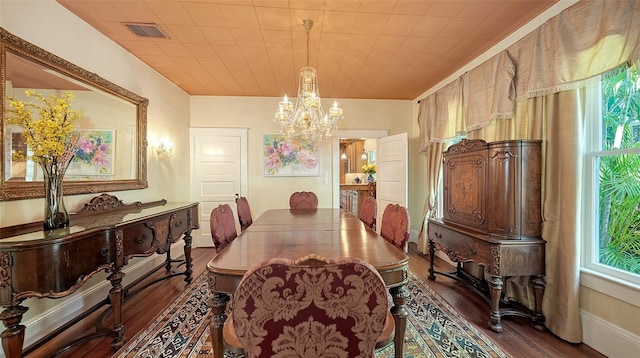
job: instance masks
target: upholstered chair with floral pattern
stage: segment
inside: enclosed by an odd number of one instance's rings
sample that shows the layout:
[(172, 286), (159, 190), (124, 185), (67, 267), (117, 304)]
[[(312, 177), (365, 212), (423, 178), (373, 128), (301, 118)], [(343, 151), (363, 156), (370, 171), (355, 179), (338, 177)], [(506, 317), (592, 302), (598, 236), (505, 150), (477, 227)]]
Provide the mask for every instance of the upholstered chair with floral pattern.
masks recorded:
[(210, 229), (213, 242), (217, 252), (219, 252), (236, 238), (237, 234), (233, 212), (231, 208), (228, 204), (222, 204), (212, 210), (210, 214)]
[(377, 205), (375, 197), (369, 196), (364, 199), (362, 204), (360, 208), (359, 218), (363, 223), (375, 231), (376, 228)]
[(318, 199), (315, 193), (311, 192), (302, 191), (300, 192), (294, 192), (290, 197), (289, 201), (291, 209), (316, 209), (318, 205)]
[(385, 239), (406, 253), (408, 249), (408, 241), (410, 233), (410, 218), (408, 209), (398, 204), (388, 204), (384, 211), (380, 228), (380, 235)]
[(355, 258), (342, 258), (334, 261), (313, 255), (295, 261), (279, 258), (268, 260), (247, 271), (234, 294), (231, 321), (235, 335), (244, 349), (246, 357), (319, 357), (323, 356), (346, 357), (374, 357), (374, 347), (385, 325), (389, 304), (383, 280), (375, 268), (363, 260)]
[(237, 213), (241, 231), (243, 231), (247, 228), (252, 224), (252, 217), (248, 201), (246, 197), (239, 197), (236, 201), (237, 209)]

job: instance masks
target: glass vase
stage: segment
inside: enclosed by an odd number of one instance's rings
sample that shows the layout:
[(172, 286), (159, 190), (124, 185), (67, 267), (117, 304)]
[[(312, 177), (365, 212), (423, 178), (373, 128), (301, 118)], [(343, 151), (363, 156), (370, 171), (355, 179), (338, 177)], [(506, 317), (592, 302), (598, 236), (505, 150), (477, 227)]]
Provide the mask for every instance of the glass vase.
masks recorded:
[(370, 182), (374, 182), (374, 178), (372, 174), (369, 174), (367, 179), (369, 183)]
[(45, 195), (44, 199), (44, 219), (43, 226), (45, 230), (49, 230), (53, 229), (62, 228), (69, 226), (69, 215), (65, 207), (63, 197), (63, 179), (64, 175), (59, 175), (49, 174), (44, 170), (44, 191)]

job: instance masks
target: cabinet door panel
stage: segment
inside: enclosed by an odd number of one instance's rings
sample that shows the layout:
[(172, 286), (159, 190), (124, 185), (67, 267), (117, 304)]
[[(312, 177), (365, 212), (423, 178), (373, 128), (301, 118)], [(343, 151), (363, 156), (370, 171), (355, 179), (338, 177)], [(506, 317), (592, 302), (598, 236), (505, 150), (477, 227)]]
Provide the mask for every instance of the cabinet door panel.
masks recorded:
[(520, 234), (520, 221), (519, 214), (521, 185), (519, 171), (521, 160), (520, 148), (517, 142), (501, 143), (503, 144), (495, 146), (490, 144), (488, 152), (489, 174), (489, 193), (491, 193), (491, 199), (488, 203), (489, 217), (488, 229), (490, 233), (507, 236)]
[(522, 180), (521, 200), (522, 204), (521, 217), (521, 235), (526, 236), (537, 236), (541, 235), (542, 223), (542, 218), (541, 209), (542, 205), (541, 190), (542, 166), (541, 167), (542, 149), (540, 143), (525, 143), (521, 149), (522, 161)]
[(448, 206), (444, 208), (444, 220), (453, 222), (476, 229), (482, 230), (486, 230), (487, 224), (487, 214), (485, 198), (486, 193), (487, 171), (486, 151), (478, 151), (476, 152), (449, 156), (445, 161), (446, 173), (444, 187), (445, 202)]
[(541, 232), (541, 185), (541, 148), (539, 142), (517, 141), (507, 141), (489, 144), (489, 191), (491, 199), (488, 203), (488, 228), (490, 233), (509, 237), (532, 236), (538, 236)]
[(65, 292), (75, 286), (80, 278), (102, 270), (111, 262), (115, 261), (116, 253), (114, 242), (109, 236), (97, 231), (95, 234), (79, 239), (75, 238), (35, 249), (20, 250), (10, 253), (12, 262), (10, 278), (13, 292), (24, 292), (33, 291), (45, 294)]

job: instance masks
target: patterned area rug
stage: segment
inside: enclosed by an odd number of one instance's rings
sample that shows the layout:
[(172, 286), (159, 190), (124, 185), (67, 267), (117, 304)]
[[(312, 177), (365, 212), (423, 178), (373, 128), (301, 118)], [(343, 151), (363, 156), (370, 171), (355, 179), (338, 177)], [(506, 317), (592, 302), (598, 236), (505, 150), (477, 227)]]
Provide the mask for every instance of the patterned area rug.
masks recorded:
[[(410, 272), (408, 287), (412, 295), (407, 305), (409, 312), (405, 342), (405, 357), (508, 357), (505, 353), (474, 326), (465, 320), (442, 298)], [(207, 302), (208, 288), (206, 277), (204, 273), (189, 286), (179, 298), (156, 317), (148, 327), (130, 340), (114, 357), (121, 358), (141, 357), (192, 358), (210, 357), (212, 352), (209, 338), (208, 315), (210, 309)], [(393, 343), (376, 351), (376, 358), (389, 358), (394, 357)], [(236, 358), (237, 356), (225, 351), (225, 357)]]

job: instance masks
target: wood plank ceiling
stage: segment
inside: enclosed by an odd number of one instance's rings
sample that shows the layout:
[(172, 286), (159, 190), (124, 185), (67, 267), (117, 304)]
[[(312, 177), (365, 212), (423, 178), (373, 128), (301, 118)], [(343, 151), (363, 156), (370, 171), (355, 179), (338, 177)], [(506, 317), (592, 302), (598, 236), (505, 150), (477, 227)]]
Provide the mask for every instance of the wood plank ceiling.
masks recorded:
[[(306, 35), (301, 21), (308, 18), (314, 21), (309, 40), (309, 65), (317, 69), (322, 98), (383, 99), (414, 99), (554, 4), (559, 0), (506, 0), (500, 1), (464, 0), (179, 0), (56, 0), (63, 6), (150, 66), (191, 95), (239, 96), (296, 97), (299, 70), (306, 65)], [(155, 24), (168, 38), (138, 37), (125, 23)]]

